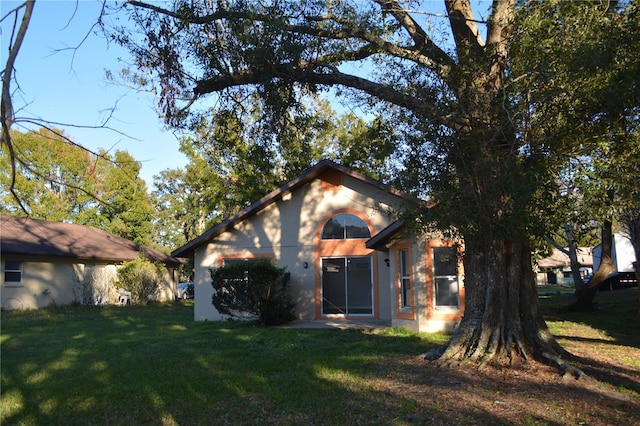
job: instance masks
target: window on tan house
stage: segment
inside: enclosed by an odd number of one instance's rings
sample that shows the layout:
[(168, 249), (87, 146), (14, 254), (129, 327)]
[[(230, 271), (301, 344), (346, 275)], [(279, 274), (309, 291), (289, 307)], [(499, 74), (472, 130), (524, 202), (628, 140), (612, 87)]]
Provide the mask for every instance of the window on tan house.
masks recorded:
[(5, 260), (4, 277), (4, 281), (5, 285), (21, 285), (22, 271), (22, 262), (17, 260)]
[(369, 251), (364, 248), (364, 241), (354, 243), (361, 244), (362, 248), (354, 248), (353, 241), (346, 241), (357, 239), (368, 239), (371, 235), (368, 224), (363, 219), (353, 214), (341, 212), (334, 215), (323, 225), (320, 236), (326, 247), (324, 253), (321, 248), (320, 265), (321, 270), (320, 287), (320, 315), (356, 316), (374, 316), (373, 259)]
[(322, 232), (322, 240), (339, 239), (371, 238), (370, 232), (366, 223), (360, 218), (352, 214), (346, 213), (339, 213), (331, 218), (324, 226)]
[(455, 308), (459, 307), (458, 261), (457, 250), (454, 245), (449, 247), (433, 247), (433, 273), (435, 289), (435, 307), (448, 307)]
[(400, 308), (403, 309), (411, 308), (412, 304), (411, 289), (411, 283), (409, 263), (408, 253), (408, 249), (400, 249), (398, 252), (398, 257), (399, 277), (398, 275), (400, 294)]

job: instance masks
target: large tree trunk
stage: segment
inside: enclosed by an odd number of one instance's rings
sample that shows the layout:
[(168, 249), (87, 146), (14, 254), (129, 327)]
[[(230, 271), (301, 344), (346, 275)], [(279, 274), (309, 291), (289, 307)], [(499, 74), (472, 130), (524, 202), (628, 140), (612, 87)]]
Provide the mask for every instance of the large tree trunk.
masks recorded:
[(511, 363), (518, 360), (524, 361), (534, 359), (542, 361), (549, 360), (562, 364), (558, 356), (566, 354), (550, 333), (539, 311), (537, 290), (531, 264), (531, 254), (527, 238), (506, 240), (481, 233), (475, 236), (465, 237), (464, 272), (465, 276), (464, 281), (467, 302), (463, 319), (448, 344), (426, 355), (428, 359), (447, 364), (462, 364), (470, 362), (481, 365), (492, 360), (505, 360)]
[[(490, 361), (503, 361), (550, 360), (565, 367), (559, 356), (567, 354), (550, 333), (539, 311), (537, 290), (532, 266), (527, 223), (528, 203), (536, 185), (531, 179), (532, 172), (519, 156), (520, 143), (509, 112), (504, 103), (504, 74), (510, 34), (509, 20), (513, 12), (512, 1), (495, 2), (486, 48), (475, 50), (467, 47), (474, 44), (470, 37), (478, 30), (470, 19), (470, 2), (446, 1), (460, 56), (460, 73), (451, 75), (450, 87), (457, 93), (460, 112), (452, 137), (449, 158), (454, 164), (455, 176), (451, 183), (458, 193), (440, 197), (451, 203), (448, 210), (454, 225), (464, 237), (464, 282), (466, 299), (464, 317), (447, 344), (427, 354), (426, 358), (445, 365), (472, 363), (481, 366)], [(461, 31), (460, 26), (468, 28), (468, 32)]]

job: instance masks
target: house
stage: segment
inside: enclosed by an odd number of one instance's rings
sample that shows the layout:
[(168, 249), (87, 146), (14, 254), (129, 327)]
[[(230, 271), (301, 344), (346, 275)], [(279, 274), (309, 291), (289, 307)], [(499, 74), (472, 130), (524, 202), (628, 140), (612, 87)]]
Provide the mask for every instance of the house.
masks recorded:
[(72, 303), (95, 304), (114, 303), (119, 299), (113, 284), (118, 264), (135, 259), (142, 254), (150, 260), (163, 263), (166, 267), (165, 282), (158, 296), (159, 300), (173, 300), (176, 287), (178, 260), (153, 249), (140, 246), (129, 240), (108, 233), (102, 230), (88, 226), (0, 215), (0, 246), (2, 274), (1, 297), (3, 309), (37, 309), (51, 304), (64, 305)]
[[(551, 255), (536, 261), (537, 270), (536, 281), (537, 285), (552, 285), (561, 284), (574, 286), (574, 282), (572, 274), (571, 264), (569, 256), (563, 251), (554, 247)], [(576, 251), (577, 259), (580, 266), (580, 271), (583, 278), (587, 275), (593, 273), (593, 262), (592, 249), (589, 247), (578, 247)]]
[(393, 212), (401, 211), (416, 200), (367, 176), (330, 161), (322, 161), (288, 183), (174, 251), (171, 256), (193, 258), (195, 291), (194, 317), (197, 321), (225, 319), (212, 304), (213, 291), (209, 270), (240, 260), (268, 258), (280, 267), (285, 266), (291, 275), (291, 292), (297, 306), (298, 320), (317, 321), (337, 320), (346, 321), (376, 320), (386, 324), (421, 331), (451, 330), (460, 319), (464, 309), (464, 291), (460, 258), (454, 243), (434, 236), (412, 237), (405, 224), (393, 220)]

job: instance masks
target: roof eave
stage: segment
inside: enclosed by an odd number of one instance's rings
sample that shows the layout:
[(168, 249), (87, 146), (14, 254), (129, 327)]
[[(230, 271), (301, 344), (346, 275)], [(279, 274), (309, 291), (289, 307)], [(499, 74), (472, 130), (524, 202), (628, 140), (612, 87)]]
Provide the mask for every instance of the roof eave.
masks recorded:
[(259, 200), (247, 207), (228, 219), (185, 244), (171, 253), (172, 257), (191, 257), (195, 251), (201, 246), (206, 244), (217, 236), (230, 229), (238, 223), (247, 218), (259, 212), (292, 191), (316, 178), (327, 170), (332, 169), (339, 171), (353, 178), (370, 184), (408, 201), (416, 202), (414, 198), (394, 188), (344, 166), (329, 160), (324, 160), (309, 168), (298, 177), (266, 195)]

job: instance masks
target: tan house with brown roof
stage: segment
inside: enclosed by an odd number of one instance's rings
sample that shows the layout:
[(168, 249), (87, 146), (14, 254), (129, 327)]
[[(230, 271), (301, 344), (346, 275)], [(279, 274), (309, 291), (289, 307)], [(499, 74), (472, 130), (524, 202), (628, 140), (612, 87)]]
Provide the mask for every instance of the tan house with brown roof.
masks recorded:
[(269, 258), (278, 266), (286, 266), (291, 275), (291, 293), (297, 305), (297, 319), (310, 321), (376, 321), (417, 331), (436, 331), (450, 329), (460, 320), (464, 307), (464, 292), (462, 270), (456, 248), (452, 243), (435, 237), (412, 238), (400, 222), (394, 222), (392, 212), (401, 210), (416, 200), (382, 183), (331, 161), (322, 161), (288, 183), (173, 252), (173, 257), (191, 257), (194, 261), (195, 304), (194, 315), (196, 321), (225, 319), (211, 303), (213, 291), (209, 269), (242, 259)]
[(138, 245), (131, 241), (111, 234), (96, 228), (88, 226), (0, 215), (0, 246), (2, 274), (1, 297), (3, 309), (37, 309), (51, 304), (64, 305), (72, 303), (95, 304), (113, 303), (117, 301), (116, 290), (113, 285), (118, 264), (135, 259), (142, 254), (151, 261), (164, 263), (166, 267), (165, 282), (159, 294), (159, 300), (173, 300), (176, 288), (178, 260), (159, 251)]

